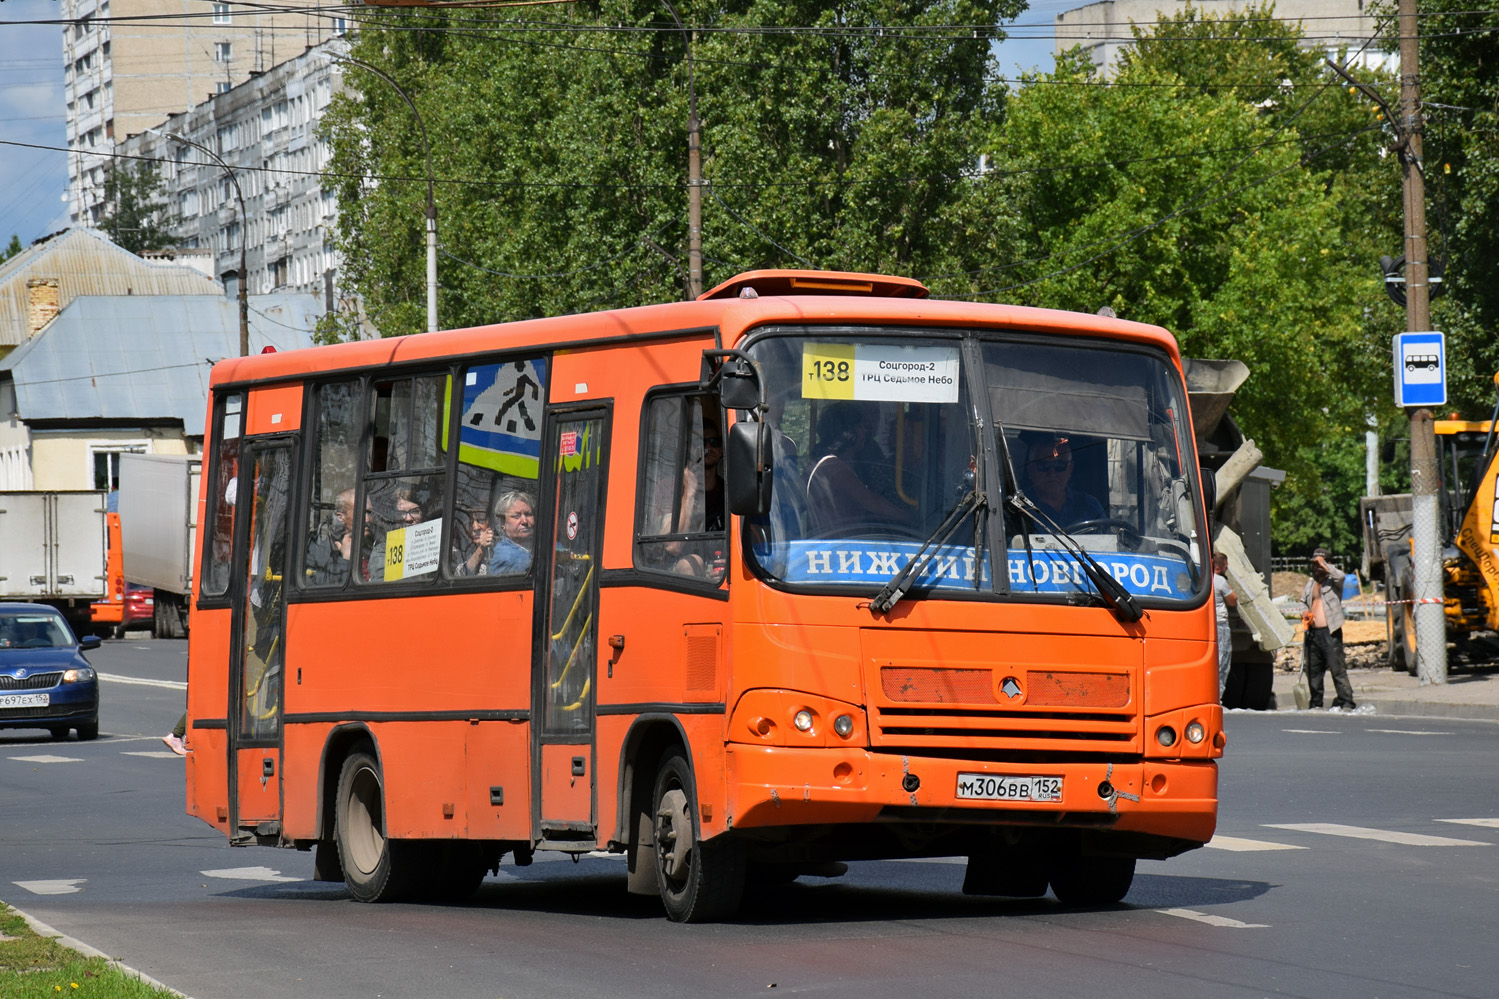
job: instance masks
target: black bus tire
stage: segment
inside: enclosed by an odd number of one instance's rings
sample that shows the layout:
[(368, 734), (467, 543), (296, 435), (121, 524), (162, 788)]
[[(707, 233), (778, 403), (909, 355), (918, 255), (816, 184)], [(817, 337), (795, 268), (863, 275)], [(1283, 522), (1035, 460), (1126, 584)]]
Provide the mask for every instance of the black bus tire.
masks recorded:
[(705, 922), (729, 916), (738, 911), (744, 892), (746, 864), (742, 846), (725, 836), (704, 843), (699, 836), (695, 783), (689, 763), (678, 753), (669, 753), (659, 767), (652, 797), (652, 843), (656, 857), (657, 886), (669, 918), (677, 922)]
[(409, 850), (385, 836), (383, 790), (383, 780), (378, 761), (369, 752), (355, 752), (346, 759), (341, 770), (336, 795), (336, 834), (345, 883), (354, 899), (363, 902), (393, 901), (403, 897), (410, 872)]

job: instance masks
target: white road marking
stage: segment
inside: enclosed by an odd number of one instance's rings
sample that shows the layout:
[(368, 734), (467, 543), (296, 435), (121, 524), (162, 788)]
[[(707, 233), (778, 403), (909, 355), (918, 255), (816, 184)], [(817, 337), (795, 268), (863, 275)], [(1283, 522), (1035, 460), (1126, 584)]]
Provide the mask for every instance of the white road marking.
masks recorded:
[(1401, 832), (1329, 823), (1302, 823), (1298, 824), (1266, 824), (1266, 828), (1273, 828), (1316, 833), (1414, 846), (1489, 846), (1484, 842)]
[(1160, 913), (1201, 922), (1213, 926), (1228, 928), (1268, 928), (1270, 924), (1263, 924), (1247, 923), (1229, 918), (1207, 914), (1184, 908), (1173, 908), (1156, 910)]
[(1291, 729), (1283, 729), (1284, 733), (1303, 734), (1315, 734), (1338, 735), (1343, 734), (1341, 731), (1327, 730)]
[(1370, 728), (1369, 732), (1388, 734), (1395, 734), (1417, 736), (1447, 736), (1453, 734), (1448, 732), (1417, 730), (1402, 730), (1392, 729)]
[(1490, 828), (1499, 828), (1499, 818), (1475, 818), (1459, 819), (1436, 819), (1435, 821), (1454, 824), (1459, 824)]
[(199, 872), (205, 876), (225, 879), (280, 882), (297, 882), (305, 879), (284, 876), (278, 871), (263, 866), (228, 869), (208, 870)]
[(101, 679), (123, 684), (161, 687), (170, 689), (185, 690), (187, 686), (185, 681), (160, 680), (154, 679), (130, 677), (96, 671), (96, 675)]
[(182, 759), (177, 754), (166, 750), (158, 751), (125, 751), (120, 754), (140, 757), (172, 759)]
[(58, 895), (76, 893), (82, 890), (77, 886), (88, 880), (81, 878), (69, 879), (24, 881), (16, 881), (12, 883), (36, 895)]
[(76, 758), (42, 754), (44, 755), (22, 756), (18, 756), (10, 757), (11, 760), (34, 763), (61, 763), (84, 762), (83, 758)]
[(1206, 848), (1218, 849), (1235, 852), (1275, 851), (1282, 850), (1298, 850), (1307, 849), (1306, 847), (1272, 842), (1215, 835), (1210, 841), (1205, 844)]

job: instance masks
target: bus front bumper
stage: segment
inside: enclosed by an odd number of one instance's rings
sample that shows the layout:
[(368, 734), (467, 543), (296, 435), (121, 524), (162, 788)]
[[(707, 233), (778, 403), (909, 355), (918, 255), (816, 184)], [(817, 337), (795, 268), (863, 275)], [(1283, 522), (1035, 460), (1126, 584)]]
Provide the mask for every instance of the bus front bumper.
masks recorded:
[[(1214, 760), (1147, 760), (1125, 763), (1015, 764), (889, 754), (860, 749), (808, 749), (731, 744), (726, 747), (726, 778), (732, 828), (898, 821), (1101, 828), (1205, 842), (1213, 836), (1217, 809), (1217, 768)], [(1059, 800), (1036, 800), (1017, 795), (1038, 793)], [(1060, 789), (1048, 781), (1029, 778), (1061, 778)], [(983, 793), (1010, 797), (972, 797)]]

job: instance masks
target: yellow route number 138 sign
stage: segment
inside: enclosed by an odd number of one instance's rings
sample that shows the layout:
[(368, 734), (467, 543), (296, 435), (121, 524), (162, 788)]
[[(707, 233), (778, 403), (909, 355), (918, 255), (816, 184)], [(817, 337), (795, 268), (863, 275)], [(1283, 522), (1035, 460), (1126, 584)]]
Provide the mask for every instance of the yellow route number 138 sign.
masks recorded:
[(958, 346), (912, 346), (857, 343), (805, 343), (803, 351), (802, 378), (802, 397), (810, 399), (954, 403), (958, 402), (960, 371)]

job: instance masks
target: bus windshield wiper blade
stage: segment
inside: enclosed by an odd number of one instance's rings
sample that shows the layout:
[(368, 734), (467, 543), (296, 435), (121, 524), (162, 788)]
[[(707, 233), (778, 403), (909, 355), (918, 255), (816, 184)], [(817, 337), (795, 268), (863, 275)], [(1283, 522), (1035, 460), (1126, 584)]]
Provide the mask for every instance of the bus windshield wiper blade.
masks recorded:
[(1104, 601), (1123, 622), (1130, 623), (1140, 620), (1144, 614), (1133, 595), (1106, 570), (1077, 540), (1058, 525), (1021, 491), (1017, 490), (1011, 498), (1012, 505), (1021, 512), (1022, 517), (1028, 514), (1034, 517), (1062, 542), (1065, 550), (1076, 559)]
[(974, 489), (963, 496), (957, 504), (916, 553), (882, 588), (872, 601), (872, 606), (877, 612), (887, 613), (896, 606), (909, 590), (914, 580), (928, 564), (970, 513), (988, 505), (982, 490)]

